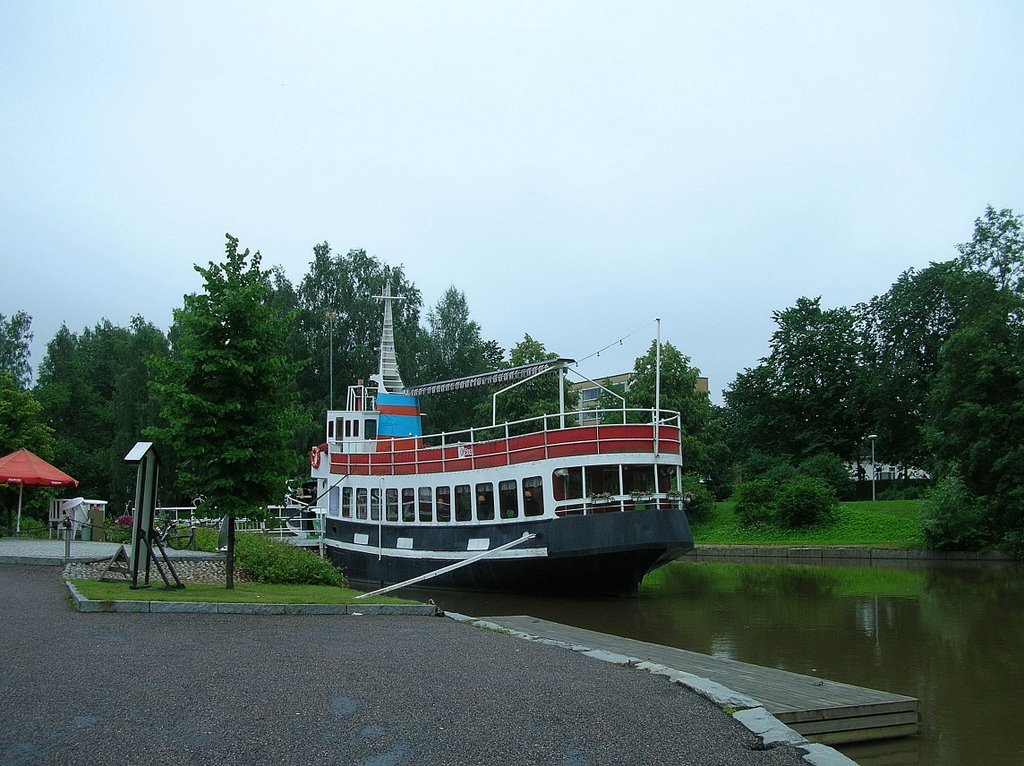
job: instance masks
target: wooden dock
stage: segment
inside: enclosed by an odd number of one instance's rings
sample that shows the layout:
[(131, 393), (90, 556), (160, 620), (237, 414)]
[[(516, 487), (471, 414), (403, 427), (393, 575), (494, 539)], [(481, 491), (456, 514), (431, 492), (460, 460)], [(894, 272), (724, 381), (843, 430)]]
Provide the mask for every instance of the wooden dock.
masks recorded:
[(504, 616), (480, 618), (508, 629), (573, 645), (584, 646), (651, 662), (708, 679), (761, 702), (765, 709), (781, 721), (811, 741), (829, 745), (916, 735), (920, 729), (919, 699), (761, 666), (564, 625), (528, 616)]

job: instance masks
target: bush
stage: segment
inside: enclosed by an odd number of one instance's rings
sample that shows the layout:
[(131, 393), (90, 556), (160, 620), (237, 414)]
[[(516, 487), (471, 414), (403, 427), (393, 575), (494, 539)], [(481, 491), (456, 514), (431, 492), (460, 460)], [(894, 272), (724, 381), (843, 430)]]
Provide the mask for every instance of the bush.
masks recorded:
[(347, 586), (347, 581), (341, 572), (327, 561), (312, 553), (296, 546), (261, 535), (244, 533), (237, 536), (235, 544), (236, 561), (241, 571), (254, 581), (271, 584), (297, 584)]
[(771, 479), (762, 479), (743, 483), (737, 486), (734, 493), (734, 497), (736, 501), (734, 511), (741, 526), (749, 527), (770, 525), (773, 521), (775, 513), (775, 504), (777, 489), (776, 485)]
[(682, 482), (682, 489), (686, 514), (690, 521), (701, 521), (709, 518), (714, 502), (714, 497), (708, 488), (694, 475), (684, 475)]
[(927, 547), (937, 550), (955, 550), (976, 551), (985, 547), (989, 539), (987, 517), (985, 504), (969, 491), (962, 479), (955, 475), (939, 480), (925, 500), (921, 528)]
[(1024, 530), (1015, 530), (1005, 534), (1002, 541), (1002, 548), (1019, 560), (1024, 560)]
[(826, 453), (820, 453), (801, 462), (797, 470), (800, 475), (821, 480), (834, 490), (836, 497), (840, 499), (849, 499), (854, 493), (854, 483), (846, 466), (840, 458), (832, 454)]
[(839, 505), (833, 488), (820, 479), (806, 476), (796, 476), (788, 481), (779, 488), (775, 505), (776, 518), (782, 526), (793, 528), (805, 527), (827, 523), (834, 520)]
[(779, 457), (773, 456), (760, 452), (752, 452), (742, 464), (740, 470), (744, 482), (750, 482), (765, 479), (780, 484), (794, 475), (796, 471), (785, 456)]

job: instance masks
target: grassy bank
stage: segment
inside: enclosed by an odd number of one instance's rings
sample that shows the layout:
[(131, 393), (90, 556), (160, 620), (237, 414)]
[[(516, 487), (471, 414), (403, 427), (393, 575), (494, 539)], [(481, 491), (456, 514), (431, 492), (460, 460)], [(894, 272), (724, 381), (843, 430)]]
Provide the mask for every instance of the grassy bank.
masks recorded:
[(71, 581), (85, 598), (102, 601), (128, 600), (215, 603), (329, 604), (415, 604), (419, 602), (384, 596), (375, 596), (368, 600), (355, 600), (362, 592), (346, 588), (316, 585), (286, 585), (255, 583), (237, 583), (232, 591), (219, 584), (190, 584), (185, 589), (167, 590), (161, 587), (132, 590), (128, 583), (77, 579)]
[(842, 503), (835, 521), (829, 525), (798, 530), (775, 527), (743, 528), (738, 522), (731, 502), (717, 503), (706, 520), (691, 523), (696, 544), (740, 545), (850, 546), (855, 545), (898, 548), (922, 548), (924, 544), (919, 527), (922, 501), (912, 500), (893, 501), (862, 501)]

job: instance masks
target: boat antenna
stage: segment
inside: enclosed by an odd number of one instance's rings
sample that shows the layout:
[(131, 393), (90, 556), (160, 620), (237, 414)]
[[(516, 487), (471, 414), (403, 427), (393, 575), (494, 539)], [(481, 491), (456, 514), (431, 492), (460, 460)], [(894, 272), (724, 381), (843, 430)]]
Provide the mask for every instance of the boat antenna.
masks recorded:
[(405, 387), (400, 375), (395, 348), (392, 302), (403, 301), (404, 297), (392, 296), (390, 282), (386, 282), (381, 294), (373, 297), (384, 302), (384, 315), (382, 329), (379, 370), (378, 374), (370, 376), (371, 380), (377, 383), (379, 391), (384, 393), (402, 391)]

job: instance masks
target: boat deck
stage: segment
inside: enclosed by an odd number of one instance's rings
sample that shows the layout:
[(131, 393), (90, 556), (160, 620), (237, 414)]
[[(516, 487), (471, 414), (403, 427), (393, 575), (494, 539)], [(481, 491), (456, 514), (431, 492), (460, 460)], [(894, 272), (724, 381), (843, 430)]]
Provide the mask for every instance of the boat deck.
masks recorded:
[(573, 645), (581, 645), (647, 661), (706, 678), (757, 700), (778, 719), (811, 741), (829, 745), (915, 735), (920, 731), (919, 699), (837, 682), (829, 680), (616, 636), (560, 624), (528, 616), (503, 616), (480, 618), (512, 630)]

